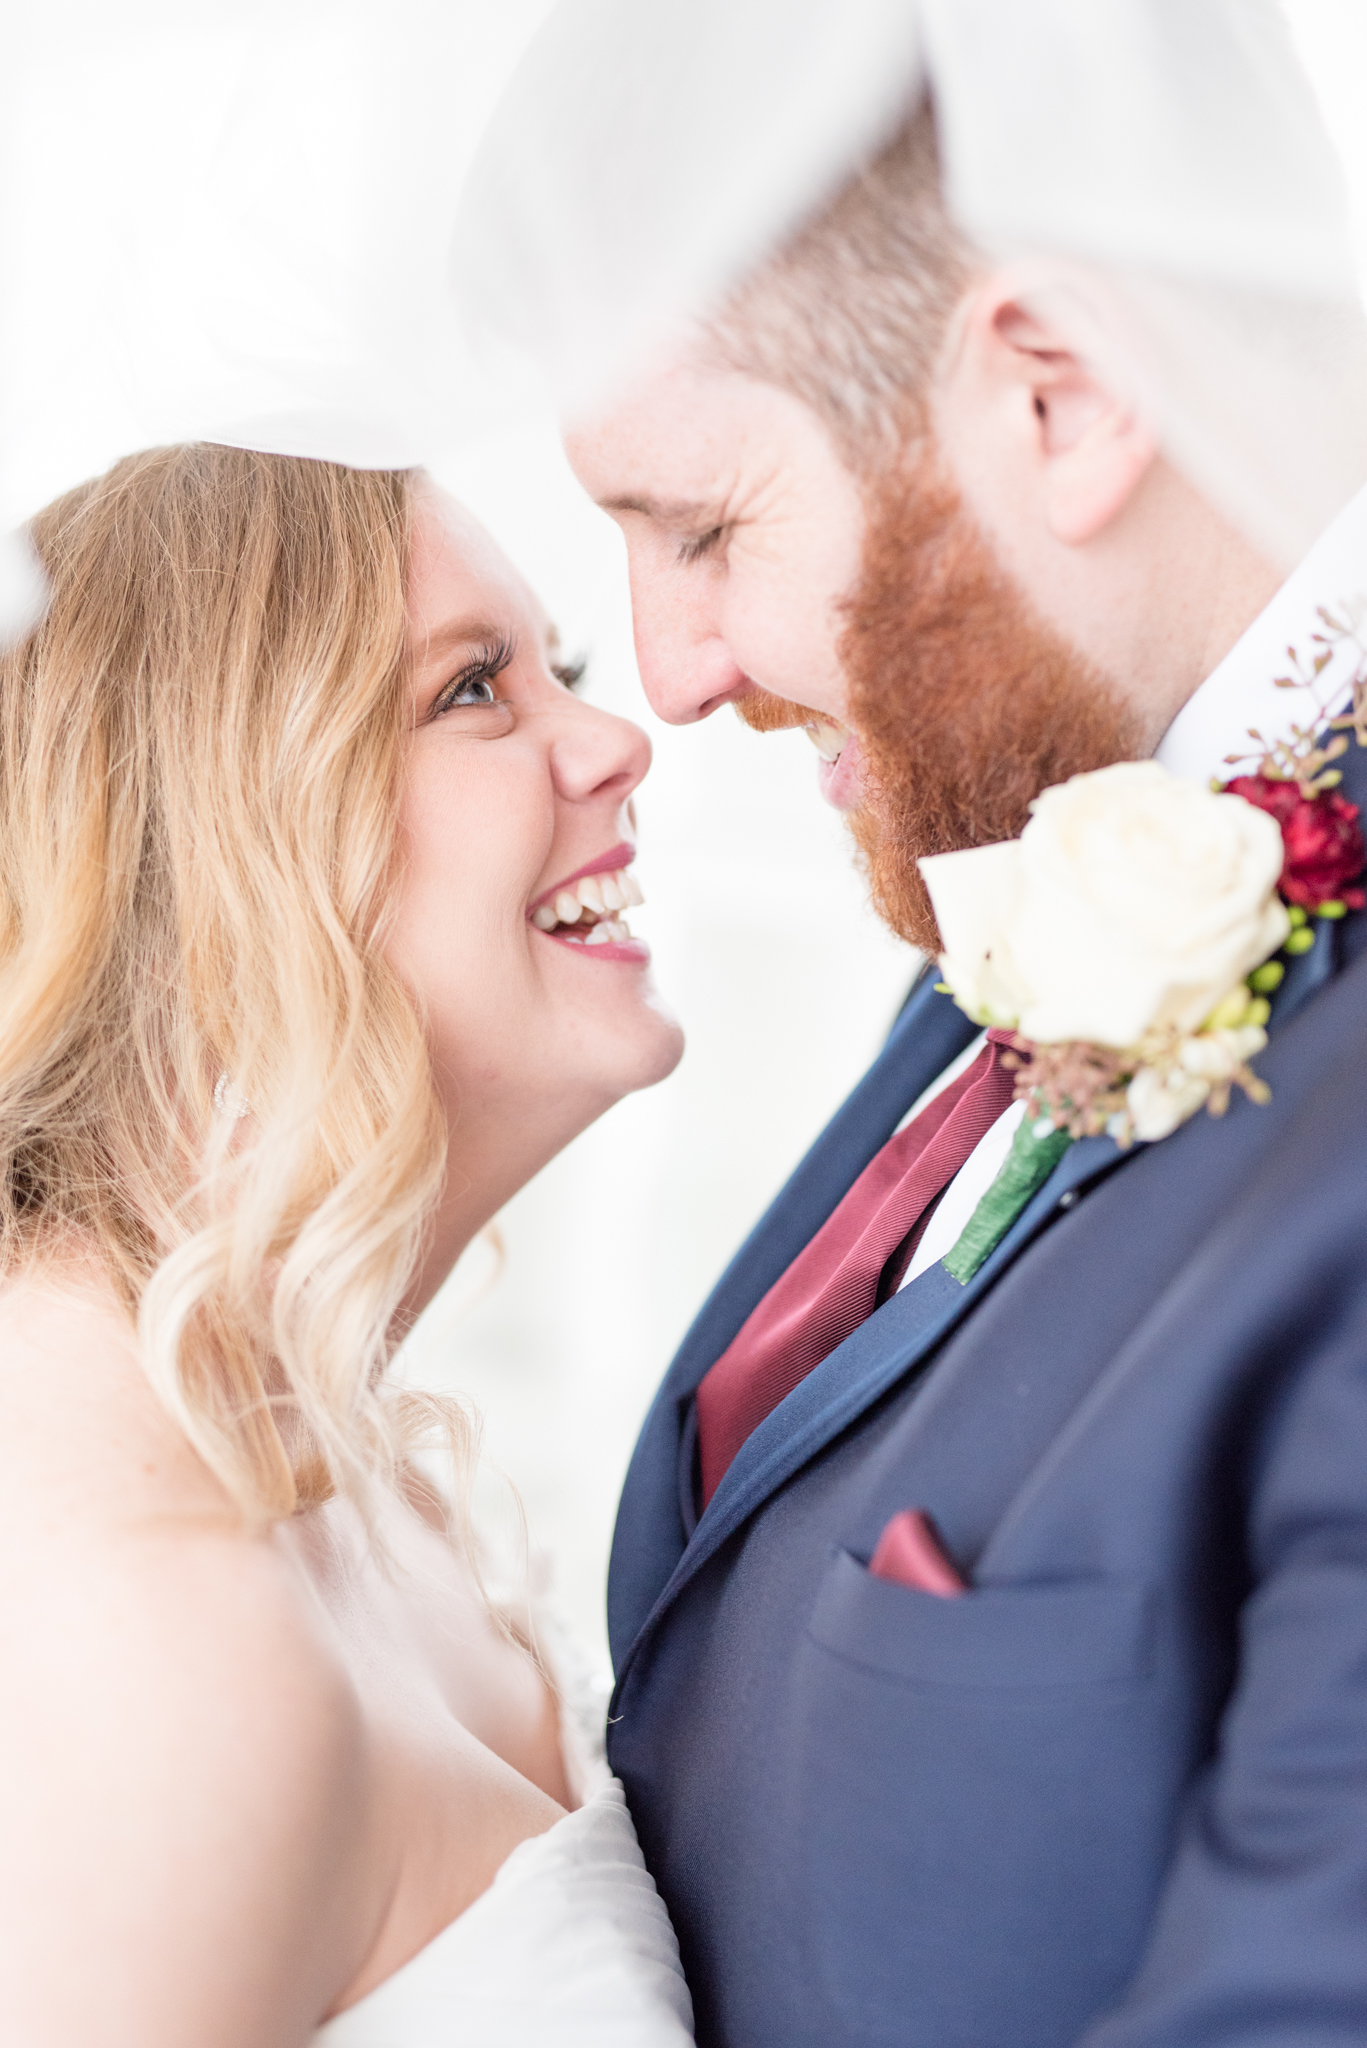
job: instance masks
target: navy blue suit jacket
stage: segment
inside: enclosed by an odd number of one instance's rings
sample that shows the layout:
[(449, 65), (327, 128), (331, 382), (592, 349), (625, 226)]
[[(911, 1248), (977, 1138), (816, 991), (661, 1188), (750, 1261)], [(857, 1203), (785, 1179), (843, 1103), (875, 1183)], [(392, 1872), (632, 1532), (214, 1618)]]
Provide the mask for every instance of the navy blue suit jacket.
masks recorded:
[[(1367, 2043), (1367, 914), (1325, 927), (1284, 983), (1260, 1069), (1274, 1092), (1122, 1156), (1108, 1138), (1078, 1142), (967, 1288), (936, 1266), (878, 1310), (754, 1431), (695, 1527), (691, 1490), (693, 1390), (745, 1318), (973, 1028), (925, 977), (883, 1052), (734, 1260), (685, 1342), (650, 1412), (627, 1481), (613, 1550), (609, 1614), (618, 1678), (609, 1736), (648, 1860), (674, 1917), (706, 2048), (1330, 2048)], [(908, 1505), (930, 1510), (973, 1591), (944, 1601), (870, 1576), (866, 1561), (889, 1516)], [(1367, 756), (1353, 750), (1347, 793), (1367, 798)]]

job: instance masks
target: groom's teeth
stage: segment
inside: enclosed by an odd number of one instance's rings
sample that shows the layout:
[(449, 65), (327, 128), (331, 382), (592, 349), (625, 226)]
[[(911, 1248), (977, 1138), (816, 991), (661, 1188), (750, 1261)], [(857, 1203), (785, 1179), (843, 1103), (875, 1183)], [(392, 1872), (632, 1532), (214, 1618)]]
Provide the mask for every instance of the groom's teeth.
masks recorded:
[(849, 737), (849, 730), (835, 722), (822, 719), (814, 719), (806, 724), (804, 729), (812, 743), (826, 762), (833, 763), (838, 759)]
[(575, 885), (559, 890), (552, 902), (540, 904), (531, 914), (531, 922), (543, 933), (566, 927), (578, 927), (573, 936), (582, 943), (628, 942), (631, 936), (628, 926), (615, 913), (641, 904), (645, 898), (638, 882), (628, 871), (622, 870), (581, 878)]

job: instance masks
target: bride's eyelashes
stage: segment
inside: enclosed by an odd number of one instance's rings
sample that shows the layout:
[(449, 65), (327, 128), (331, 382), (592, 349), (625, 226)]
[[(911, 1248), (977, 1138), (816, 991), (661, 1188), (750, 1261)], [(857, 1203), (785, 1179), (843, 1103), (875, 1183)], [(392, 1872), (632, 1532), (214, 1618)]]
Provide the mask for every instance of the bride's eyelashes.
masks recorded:
[(498, 677), (510, 666), (516, 655), (516, 643), (505, 635), (482, 645), (438, 693), (431, 706), (429, 717), (434, 719), (454, 710), (467, 708), (506, 710), (494, 687)]
[[(455, 674), (437, 690), (424, 721), (429, 723), (457, 714), (484, 713), (477, 725), (489, 737), (490, 714), (496, 715), (499, 731), (512, 723), (515, 705), (498, 692), (498, 679), (515, 662), (518, 651), (517, 641), (510, 635), (500, 635), (480, 644)], [(549, 672), (564, 689), (576, 691), (587, 672), (587, 660), (579, 657), (571, 662), (548, 662)]]

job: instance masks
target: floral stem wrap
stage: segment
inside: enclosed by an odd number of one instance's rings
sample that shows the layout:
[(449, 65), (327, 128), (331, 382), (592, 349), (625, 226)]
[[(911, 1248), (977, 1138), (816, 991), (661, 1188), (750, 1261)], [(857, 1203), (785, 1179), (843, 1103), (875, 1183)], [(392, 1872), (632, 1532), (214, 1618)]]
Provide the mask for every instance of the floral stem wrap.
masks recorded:
[(1040, 1136), (1038, 1117), (1031, 1117), (1029, 1110), (1017, 1130), (1009, 1154), (943, 1263), (948, 1273), (965, 1286), (990, 1255), (1074, 1141), (1067, 1130), (1051, 1126)]

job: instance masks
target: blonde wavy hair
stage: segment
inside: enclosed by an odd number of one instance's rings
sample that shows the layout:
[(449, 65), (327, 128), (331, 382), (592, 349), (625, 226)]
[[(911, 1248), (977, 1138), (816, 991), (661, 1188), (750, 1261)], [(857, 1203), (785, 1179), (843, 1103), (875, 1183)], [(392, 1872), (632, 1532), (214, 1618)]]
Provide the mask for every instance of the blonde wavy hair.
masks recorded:
[(418, 1007), (382, 958), (396, 884), (396, 839), (409, 717), (404, 592), (415, 477), (193, 444), (141, 453), (54, 503), (33, 525), (52, 595), (43, 623), (0, 660), (0, 1271), (73, 1247), (99, 1261), (135, 1320), (153, 1389), (246, 1518), (268, 1522), (341, 1490), (362, 1502), (395, 1473), (414, 1431), (431, 1423), (431, 1404), (385, 1390), (393, 1330), (443, 1178), (446, 1138)]

